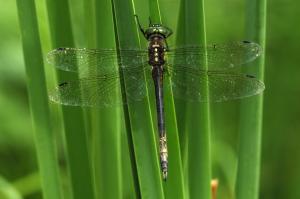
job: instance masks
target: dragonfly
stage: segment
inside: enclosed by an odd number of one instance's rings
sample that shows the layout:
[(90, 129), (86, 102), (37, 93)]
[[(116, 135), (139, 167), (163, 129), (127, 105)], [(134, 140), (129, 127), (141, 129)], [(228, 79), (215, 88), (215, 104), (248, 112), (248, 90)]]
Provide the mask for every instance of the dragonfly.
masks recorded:
[[(259, 94), (263, 91), (265, 87), (263, 82), (250, 75), (238, 73), (231, 70), (243, 64), (251, 62), (261, 55), (262, 50), (259, 44), (247, 41), (234, 42), (222, 44), (185, 46), (170, 49), (166, 41), (173, 33), (171, 29), (159, 23), (149, 23), (149, 27), (143, 28), (136, 15), (138, 28), (148, 42), (148, 49), (133, 48), (125, 49), (93, 49), (64, 47), (55, 49), (48, 53), (47, 61), (61, 70), (80, 73), (80, 79), (59, 84), (49, 95), (50, 100), (63, 105), (89, 107), (110, 107), (121, 106), (140, 101), (146, 98), (149, 91), (153, 91), (155, 96), (157, 119), (157, 130), (159, 134), (159, 149), (160, 165), (163, 179), (167, 180), (168, 170), (168, 154), (164, 112), (164, 94), (169, 88), (172, 93), (173, 97), (193, 102), (220, 102), (235, 99), (239, 99)], [(127, 97), (116, 97), (116, 93)], [(123, 81), (126, 86), (121, 86)]]

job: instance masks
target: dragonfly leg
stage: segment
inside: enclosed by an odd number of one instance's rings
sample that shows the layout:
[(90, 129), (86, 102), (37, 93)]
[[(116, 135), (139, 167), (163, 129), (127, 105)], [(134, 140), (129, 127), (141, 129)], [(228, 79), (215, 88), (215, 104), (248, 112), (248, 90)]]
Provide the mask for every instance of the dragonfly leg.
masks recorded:
[(149, 28), (152, 24), (151, 17), (149, 15)]
[(169, 51), (169, 47), (166, 39), (165, 41), (165, 46), (166, 44), (165, 51), (169, 52), (167, 51)]
[(134, 15), (136, 19), (136, 21), (140, 30), (143, 34), (144, 36), (145, 34), (145, 32), (141, 25), (139, 20), (138, 15)]

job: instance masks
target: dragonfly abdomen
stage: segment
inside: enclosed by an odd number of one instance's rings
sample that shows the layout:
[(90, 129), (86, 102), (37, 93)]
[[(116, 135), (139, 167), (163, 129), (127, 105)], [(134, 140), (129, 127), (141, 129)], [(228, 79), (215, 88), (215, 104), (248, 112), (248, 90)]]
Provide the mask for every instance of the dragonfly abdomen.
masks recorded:
[(156, 100), (157, 118), (158, 131), (159, 135), (160, 156), (160, 160), (161, 168), (163, 175), (163, 179), (166, 180), (168, 171), (168, 160), (167, 141), (165, 127), (164, 109), (163, 98), (163, 70), (162, 66), (153, 66), (152, 73), (152, 77), (154, 81), (155, 91)]
[(164, 54), (166, 50), (165, 43), (165, 39), (163, 35), (155, 34), (149, 38), (149, 45), (148, 49), (149, 59), (149, 63), (152, 67), (152, 77), (154, 81), (155, 89), (156, 100), (157, 116), (158, 129), (160, 140), (159, 144), (160, 146), (160, 160), (161, 168), (163, 175), (163, 179), (167, 179), (168, 167), (168, 159), (167, 142), (165, 128), (164, 110), (163, 97), (163, 66), (165, 63)]

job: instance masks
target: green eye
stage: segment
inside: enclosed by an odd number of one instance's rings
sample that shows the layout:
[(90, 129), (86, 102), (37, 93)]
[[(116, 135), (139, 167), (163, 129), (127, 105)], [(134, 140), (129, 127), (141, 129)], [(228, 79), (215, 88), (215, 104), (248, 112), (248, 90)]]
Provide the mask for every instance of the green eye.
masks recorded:
[(172, 33), (172, 30), (167, 27), (160, 24), (154, 24), (150, 25), (146, 30), (145, 28), (144, 35), (147, 39), (152, 35), (155, 34), (159, 34), (163, 36), (165, 38), (169, 37)]

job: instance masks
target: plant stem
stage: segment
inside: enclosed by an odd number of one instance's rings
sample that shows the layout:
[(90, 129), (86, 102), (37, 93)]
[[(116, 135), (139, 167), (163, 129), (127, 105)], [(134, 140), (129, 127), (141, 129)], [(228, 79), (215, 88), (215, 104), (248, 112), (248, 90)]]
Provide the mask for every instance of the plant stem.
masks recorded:
[(33, 125), (35, 134), (35, 141), (37, 152), (43, 195), (44, 199), (58, 199), (62, 198), (61, 187), (61, 183), (59, 177), (59, 171), (57, 159), (55, 140), (54, 133), (53, 135), (50, 119), (50, 113), (48, 103), (48, 97), (43, 66), (43, 55), (42, 55), (36, 15), (35, 4), (33, 0), (24, 1), (22, 0), (17, 0), (18, 12), (21, 32), (23, 45), (23, 49), (27, 78), (27, 84), (29, 95), (29, 99), (33, 121)]
[[(241, 104), (240, 138), (239, 139), (238, 169), (236, 185), (236, 198), (250, 199), (254, 199), (258, 198), (259, 192), (260, 159), (261, 155), (261, 139), (262, 131), (263, 109), (263, 95), (259, 95), (243, 100)], [(248, 0), (246, 3), (246, 27), (248, 38), (259, 43), (264, 50), (265, 44), (266, 18), (266, 0)], [(257, 74), (259, 79), (263, 81), (264, 73), (264, 52), (256, 64), (256, 71), (251, 70)]]
[[(168, 141), (168, 154), (169, 152), (168, 161), (169, 165), (168, 178), (164, 184), (165, 190), (164, 188), (166, 198), (180, 198), (184, 199), (185, 197), (182, 163), (178, 133), (176, 117), (175, 106), (173, 97), (172, 92), (166, 92), (170, 89), (164, 89), (164, 101), (165, 113), (166, 129)], [(158, 23), (162, 24), (162, 18), (160, 14), (159, 5), (157, 0), (149, 0), (150, 17), (154, 23)], [(171, 85), (171, 79), (165, 75), (164, 85)]]
[[(188, 142), (183, 141), (183, 156), (186, 155), (186, 150), (188, 150), (187, 166), (188, 170), (188, 178), (189, 198), (204, 198), (206, 199), (211, 198), (211, 190), (210, 186), (211, 176), (210, 131), (210, 123), (209, 104), (207, 103), (191, 104), (187, 103), (183, 106), (186, 110), (185, 114), (185, 134), (180, 137)], [(205, 45), (206, 41), (205, 34), (205, 24), (204, 1), (190, 0), (190, 1), (181, 1), (180, 15), (179, 19), (177, 41), (178, 45)], [(200, 85), (206, 88), (208, 88), (208, 85)]]
[[(71, 182), (73, 197), (79, 199), (86, 198), (93, 199), (94, 195), (92, 175), (88, 150), (88, 145), (87, 136), (85, 130), (84, 119), (82, 109), (79, 107), (74, 107), (62, 106), (62, 110), (63, 116), (67, 150), (67, 157), (69, 169), (71, 177)], [(52, 46), (55, 48), (64, 46), (65, 47), (73, 47), (74, 45), (70, 16), (69, 5), (67, 0), (54, 1), (48, 0), (47, 3), (50, 29), (52, 40)], [(58, 78), (61, 83), (69, 80), (74, 80), (78, 79), (78, 75), (66, 72), (58, 71)]]
[[(122, 181), (121, 160), (122, 162), (121, 151), (121, 140), (123, 132), (121, 128), (122, 120), (122, 106), (98, 110), (93, 110), (93, 117), (94, 125), (93, 123), (94, 137), (94, 154), (93, 158), (95, 162), (95, 175), (96, 189), (98, 198), (110, 198), (119, 199), (123, 198)], [(116, 48), (116, 44), (114, 34), (114, 29), (112, 8), (111, 1), (107, 0), (95, 0), (95, 11), (96, 48), (101, 49), (112, 49)], [(118, 86), (115, 90), (114, 98), (120, 98), (120, 93), (118, 93)], [(117, 60), (112, 60), (112, 63), (108, 63), (115, 67), (117, 66)], [(127, 178), (127, 182), (131, 181)]]
[[(130, 148), (132, 157), (132, 163), (134, 167), (136, 166), (139, 187), (136, 187), (136, 190), (140, 190), (139, 194), (140, 194), (139, 198), (155, 198), (157, 199), (164, 198), (162, 184), (159, 162), (158, 161), (157, 147), (149, 103), (148, 91), (146, 85), (143, 85), (147, 92), (145, 99), (135, 103), (124, 107), (124, 112), (127, 132), (129, 141), (129, 145), (134, 145)], [(138, 35), (138, 30), (135, 21), (132, 2), (130, 1), (118, 0), (114, 0), (115, 24), (116, 28), (118, 45), (120, 49), (140, 49), (140, 43)], [(129, 80), (130, 76), (125, 71), (121, 74), (124, 80), (123, 85), (124, 85), (123, 90), (127, 92), (131, 85)], [(141, 73), (138, 78), (144, 78)], [(125, 95), (122, 99), (127, 99)], [(124, 63), (125, 65), (132, 63)], [(122, 58), (122, 53), (120, 55)]]
[(16, 180), (17, 181), (13, 182), (13, 186), (17, 189), (19, 193), (21, 193), (22, 196), (27, 196), (31, 194), (35, 193), (41, 190), (41, 185), (40, 174), (38, 173), (31, 173), (33, 174), (29, 174), (29, 175)]

